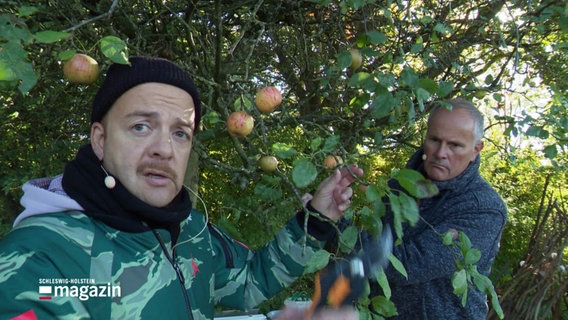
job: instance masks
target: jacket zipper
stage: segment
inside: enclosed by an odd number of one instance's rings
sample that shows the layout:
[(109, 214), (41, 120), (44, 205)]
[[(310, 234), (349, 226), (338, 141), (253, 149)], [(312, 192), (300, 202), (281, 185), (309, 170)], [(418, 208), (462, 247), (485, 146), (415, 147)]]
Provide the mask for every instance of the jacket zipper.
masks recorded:
[(193, 316), (189, 297), (187, 291), (185, 287), (185, 279), (179, 265), (175, 259), (175, 249), (176, 248), (172, 249), (172, 254), (170, 255), (162, 238), (156, 230), (152, 229), (152, 231), (157, 239), (166, 257), (171, 264), (175, 272), (180, 283), (189, 319), (192, 320), (194, 319)]

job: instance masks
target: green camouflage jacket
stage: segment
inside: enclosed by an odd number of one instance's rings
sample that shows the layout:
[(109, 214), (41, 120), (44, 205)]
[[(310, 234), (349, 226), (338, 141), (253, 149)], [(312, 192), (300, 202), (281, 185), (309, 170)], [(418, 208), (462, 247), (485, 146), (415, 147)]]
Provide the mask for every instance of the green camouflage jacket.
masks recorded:
[(306, 238), (296, 218), (291, 219), (275, 236), (273, 240), (260, 249), (252, 251), (209, 224), (201, 213), (193, 211), (188, 219), (182, 223), (180, 236), (175, 248), (171, 248), (170, 233), (162, 229), (138, 233), (129, 233), (116, 230), (77, 211), (35, 215), (22, 220), (0, 243), (0, 319), (8, 319), (32, 310), (37, 319), (164, 319), (212, 319), (216, 304), (238, 309), (251, 308), (280, 291), (302, 274), (307, 260), (324, 243), (308, 240), (308, 246), (303, 245)]

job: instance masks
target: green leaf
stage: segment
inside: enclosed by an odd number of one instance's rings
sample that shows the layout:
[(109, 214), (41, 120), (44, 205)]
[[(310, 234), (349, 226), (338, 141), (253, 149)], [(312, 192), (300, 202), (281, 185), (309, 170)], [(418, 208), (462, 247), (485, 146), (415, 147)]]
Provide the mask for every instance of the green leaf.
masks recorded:
[(223, 120), (218, 112), (213, 111), (209, 111), (202, 117), (203, 121), (209, 124), (214, 124), (223, 122)]
[(350, 66), (352, 61), (352, 56), (349, 50), (344, 50), (340, 52), (339, 52), (336, 57), (338, 62), (338, 66), (340, 69), (344, 69)]
[(537, 137), (542, 139), (546, 139), (548, 138), (550, 134), (547, 130), (540, 126), (534, 125), (530, 127), (529, 128), (525, 133), (526, 135), (531, 136)]
[(489, 294), (491, 289), (493, 285), (491, 281), (487, 276), (477, 273), (473, 276), (473, 281), (478, 290), (484, 293), (488, 293)]
[(39, 11), (38, 7), (32, 6), (23, 6), (19, 8), (18, 12), (18, 16), (21, 17), (27, 17), (32, 15)]
[(481, 256), (481, 251), (475, 248), (471, 248), (466, 252), (465, 259), (465, 263), (471, 265), (476, 263), (480, 260)]
[(420, 219), (418, 206), (416, 200), (404, 193), (402, 193), (398, 196), (399, 200), (401, 213), (404, 220), (409, 222), (411, 226), (415, 226)]
[(233, 109), (237, 111), (239, 110), (248, 111), (254, 108), (253, 103), (250, 99), (245, 98), (241, 96), (234, 101), (233, 105)]
[(430, 97), (430, 93), (426, 90), (422, 88), (418, 88), (416, 91), (416, 96), (419, 108), (422, 113), (425, 109), (424, 104), (424, 101), (427, 101)]
[(453, 33), (453, 29), (450, 27), (442, 23), (437, 23), (434, 27), (434, 31), (435, 31), (443, 35), (445, 35)]
[(470, 240), (466, 234), (462, 231), (458, 231), (458, 237), (460, 242), (460, 246), (463, 256), (464, 254), (464, 257), (468, 250), (472, 248), (472, 245)]
[[(13, 42), (13, 43), (21, 46), (21, 43), (27, 44), (33, 39), (32, 35), (27, 28), (20, 28), (21, 25), (26, 26), (21, 20), (17, 19), (12, 15), (0, 14), (0, 26), (3, 26), (0, 29), (0, 39), (2, 39), (2, 42)], [(2, 46), (5, 46), (5, 43), (2, 43)]]
[(317, 137), (313, 139), (312, 140), (310, 144), (310, 149), (313, 151), (319, 150), (318, 149), (321, 144), (323, 139), (321, 137)]
[(300, 188), (306, 187), (316, 179), (317, 175), (317, 169), (315, 165), (311, 161), (307, 159), (303, 159), (296, 162), (292, 170), (292, 179), (297, 187)]
[(366, 199), (370, 202), (380, 201), (385, 194), (384, 190), (380, 189), (377, 185), (372, 183), (373, 184), (368, 185), (365, 191)]
[(358, 10), (362, 8), (366, 5), (367, 1), (368, 0), (349, 0), (349, 3), (351, 7), (355, 10)]
[(58, 53), (58, 55), (57, 55), (60, 60), (65, 61), (70, 60), (77, 52), (76, 50), (72, 49), (70, 50), (65, 50)]
[(390, 92), (386, 92), (377, 96), (373, 101), (371, 105), (372, 114), (373, 118), (378, 119), (384, 118), (389, 115), (392, 109), (395, 104), (395, 99)]
[(374, 137), (374, 142), (375, 144), (380, 146), (380, 144), (381, 146), (384, 139), (384, 134), (383, 136), (382, 132), (377, 132)]
[(390, 299), (392, 295), (392, 292), (385, 272), (383, 268), (379, 268), (375, 273), (376, 278), (377, 282), (381, 288), (383, 293), (384, 294), (386, 298)]
[(31, 63), (21, 62), (18, 71), (19, 75), (20, 73), (20, 78), (21, 82), (18, 88), (22, 94), (26, 94), (35, 86), (37, 82), (38, 76), (34, 69)]
[(431, 197), (439, 193), (439, 191), (436, 185), (429, 180), (428, 180), (421, 174), (418, 171), (404, 168), (398, 171), (394, 174), (393, 178), (398, 181), (401, 186), (413, 196), (419, 199)]
[(499, 301), (499, 297), (495, 290), (495, 289), (492, 283), (490, 281), (490, 284), (487, 289), (486, 293), (490, 296), (491, 304), (493, 309), (500, 319), (504, 319), (504, 313), (501, 306)]
[(381, 90), (380, 94), (389, 92), (387, 88), (388, 88), (396, 84), (397, 82), (393, 74), (389, 73), (385, 74), (383, 73), (382, 73), (375, 74), (376, 77), (382, 87), (382, 92)]
[(368, 103), (371, 97), (369, 93), (362, 93), (364, 94), (359, 94), (355, 97), (352, 98), (349, 103), (349, 106), (354, 109), (358, 110), (363, 109), (368, 107)]
[(0, 60), (0, 81), (5, 81), (9, 82), (14, 81), (18, 79), (16, 74), (8, 64), (6, 60)]
[(15, 89), (18, 84), (18, 82), (17, 80), (7, 81), (0, 80), (0, 91), (5, 90), (11, 91)]
[(369, 91), (374, 91), (377, 85), (374, 81), (374, 79), (370, 73), (364, 72), (358, 72), (354, 74), (348, 79), (348, 85), (351, 87), (359, 87)]
[(407, 86), (414, 89), (417, 86), (419, 78), (415, 71), (409, 68), (404, 68), (404, 69), (401, 74), (401, 78), (406, 86)]
[(356, 240), (357, 242), (359, 232), (357, 228), (353, 226), (349, 226), (342, 232), (341, 233), (339, 239), (340, 248), (341, 252), (351, 252), (355, 246)]
[(449, 231), (447, 232), (445, 232), (442, 237), (444, 245), (445, 245), (449, 246), (453, 244), (453, 233)]
[(292, 157), (298, 153), (291, 145), (284, 143), (277, 142), (272, 145), (272, 153), (276, 155), (279, 158), (284, 159), (288, 159)]
[(430, 42), (433, 43), (438, 43), (440, 41), (439, 38), (439, 37), (436, 32), (434, 32), (430, 35), (431, 37)]
[(38, 32), (33, 35), (34, 38), (37, 42), (49, 44), (50, 43), (54, 43), (63, 39), (69, 38), (72, 34), (65, 32), (60, 32), (56, 31), (46, 30), (47, 31), (42, 31)]
[(453, 91), (454, 87), (454, 83), (453, 82), (449, 82), (443, 81), (439, 83), (439, 94), (440, 98), (443, 98), (447, 96)]
[(401, 274), (407, 279), (408, 279), (408, 275), (406, 270), (404, 266), (401, 261), (397, 258), (391, 253), (390, 255), (389, 253), (388, 259), (392, 266)]
[(338, 135), (330, 135), (325, 141), (325, 143), (322, 150), (326, 153), (327, 153), (331, 152), (335, 150), (340, 140), (340, 136)]
[(398, 239), (402, 239), (403, 233), (402, 228), (402, 224), (404, 220), (402, 215), (400, 202), (399, 198), (395, 194), (389, 193), (388, 196), (389, 200), (389, 204), (393, 215), (393, 227), (397, 236)]
[(455, 295), (463, 297), (462, 298), (462, 305), (465, 306), (465, 302), (467, 301), (467, 294), (468, 286), (467, 277), (467, 273), (465, 269), (463, 269), (458, 271), (453, 274), (451, 280), (454, 291), (453, 291)]
[[(4, 69), (9, 69), (15, 74), (16, 80), (19, 80), (18, 90), (23, 94), (25, 94), (29, 92), (37, 82), (38, 77), (31, 63), (27, 61), (27, 53), (19, 42), (9, 41), (2, 44), (2, 50), (0, 50), (0, 60), (4, 65)], [(12, 78), (15, 76), (6, 70), (5, 71), (5, 76)], [(13, 82), (13, 80), (8, 81), (9, 82)]]
[(546, 157), (550, 159), (554, 159), (558, 154), (558, 151), (556, 145), (549, 145), (544, 148), (544, 152)]
[(375, 296), (377, 297), (373, 297), (372, 302), (373, 309), (382, 315), (386, 317), (391, 317), (397, 315), (397, 312), (395, 304), (389, 299), (383, 296)]
[(331, 3), (331, 0), (308, 0), (308, 2), (315, 3), (321, 6), (328, 5)]
[(503, 102), (503, 95), (499, 93), (493, 93), (492, 97), (498, 102)]
[(106, 36), (100, 40), (100, 47), (101, 51), (104, 55), (115, 63), (125, 64), (129, 64), (128, 57), (126, 52), (127, 50), (127, 46), (125, 42), (121, 39), (117, 37), (113, 36)]
[(330, 257), (330, 253), (326, 250), (322, 249), (317, 251), (308, 259), (308, 260), (307, 264), (304, 270), (304, 274), (310, 274), (318, 271), (325, 267), (329, 262)]
[(418, 84), (420, 88), (424, 89), (424, 90), (428, 91), (429, 95), (435, 94), (438, 90), (439, 92), (438, 84), (433, 80), (429, 78), (424, 78), (420, 79)]
[(407, 98), (406, 103), (406, 110), (408, 117), (408, 119), (410, 123), (414, 123), (414, 122), (416, 115), (415, 109), (413, 104), (411, 100)]
[(362, 48), (368, 44), (368, 38), (366, 34), (361, 34), (361, 35), (357, 37), (354, 43), (354, 45), (358, 48)]
[[(386, 204), (382, 201), (376, 201), (372, 203), (373, 205), (373, 214), (376, 218), (380, 219), (385, 216), (386, 212)], [(382, 227), (381, 229), (378, 230), (382, 230)]]
[[(378, 236), (381, 229), (382, 231), (383, 226), (381, 218), (383, 215), (372, 210), (369, 207), (365, 206), (359, 210), (357, 215), (360, 222), (361, 228), (370, 234), (374, 236)], [(377, 202), (377, 204), (382, 204), (382, 202)], [(383, 207), (384, 210), (384, 204)]]
[(375, 45), (377, 44), (381, 44), (385, 42), (388, 39), (385, 34), (376, 30), (371, 30), (366, 33), (370, 43)]
[(414, 43), (411, 47), (411, 48), (410, 52), (414, 54), (418, 53), (419, 52), (424, 48), (424, 45), (421, 43)]

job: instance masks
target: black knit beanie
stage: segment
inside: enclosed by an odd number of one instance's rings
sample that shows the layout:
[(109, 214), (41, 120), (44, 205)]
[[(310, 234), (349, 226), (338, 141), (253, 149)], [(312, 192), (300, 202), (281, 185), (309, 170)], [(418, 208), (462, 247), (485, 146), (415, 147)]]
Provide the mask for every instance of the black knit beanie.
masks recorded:
[(201, 117), (201, 104), (198, 92), (191, 77), (180, 67), (174, 63), (166, 59), (146, 57), (129, 57), (130, 65), (120, 64), (116, 63), (111, 65), (108, 70), (106, 76), (93, 101), (93, 107), (91, 115), (91, 124), (95, 122), (100, 122), (104, 116), (119, 97), (128, 90), (140, 84), (151, 82), (155, 82), (167, 84), (175, 86), (184, 90), (192, 96), (195, 107), (195, 128), (197, 128)]

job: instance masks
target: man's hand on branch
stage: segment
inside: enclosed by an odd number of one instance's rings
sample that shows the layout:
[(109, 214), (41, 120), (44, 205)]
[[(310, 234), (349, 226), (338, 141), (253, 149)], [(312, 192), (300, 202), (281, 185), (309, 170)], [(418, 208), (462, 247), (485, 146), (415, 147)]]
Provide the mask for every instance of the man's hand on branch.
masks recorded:
[(353, 194), (353, 190), (350, 186), (357, 178), (363, 176), (363, 170), (355, 165), (351, 165), (340, 169), (336, 169), (333, 174), (321, 182), (310, 203), (313, 208), (334, 221), (337, 221), (349, 207), (351, 202), (350, 200)]

